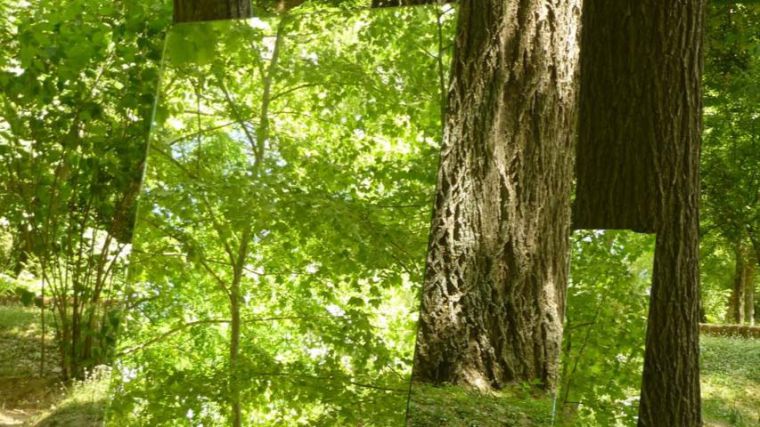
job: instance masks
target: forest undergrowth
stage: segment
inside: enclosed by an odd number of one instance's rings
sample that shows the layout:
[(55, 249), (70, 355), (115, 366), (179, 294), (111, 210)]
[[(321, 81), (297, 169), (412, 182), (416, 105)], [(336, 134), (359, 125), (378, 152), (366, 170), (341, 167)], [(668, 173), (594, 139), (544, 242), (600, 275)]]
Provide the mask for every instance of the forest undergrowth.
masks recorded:
[[(416, 427), (444, 426), (449, 427), (526, 427), (531, 426), (546, 427), (553, 426), (562, 427), (595, 426), (599, 424), (578, 417), (573, 407), (562, 407), (558, 404), (554, 413), (553, 396), (537, 396), (530, 387), (515, 386), (495, 393), (484, 395), (458, 387), (441, 387), (421, 386), (411, 398), (412, 408), (410, 412), (417, 415), (408, 425)], [(732, 337), (701, 336), (702, 390), (704, 427), (760, 427), (760, 339), (751, 339)], [(636, 424), (622, 422), (617, 426), (626, 427)], [(637, 397), (638, 389), (631, 397)]]
[[(39, 309), (13, 305), (0, 306), (0, 426), (28, 425), (33, 426), (101, 426), (108, 396), (109, 370), (105, 368), (96, 370), (87, 380), (65, 386), (59, 381), (56, 369), (56, 354), (51, 343), (46, 346), (46, 364), (45, 375), (39, 376), (40, 348), (40, 322)], [(409, 426), (487, 427), (516, 426), (570, 426), (591, 425), (573, 415), (572, 408), (557, 407), (555, 415), (552, 396), (536, 395), (534, 388), (517, 386), (493, 394), (483, 395), (456, 387), (415, 387), (416, 392), (412, 398), (412, 411), (416, 416)], [(703, 336), (701, 340), (703, 409), (706, 427), (743, 427), (760, 426), (760, 340), (731, 337)]]
[(19, 305), (0, 305), (0, 426), (71, 427), (93, 427), (102, 425), (111, 369), (101, 367), (88, 374), (87, 379), (67, 384), (61, 382), (58, 356), (56, 348), (50, 336), (46, 334), (45, 361), (42, 375), (40, 375), (41, 347), (41, 325), (40, 310)]

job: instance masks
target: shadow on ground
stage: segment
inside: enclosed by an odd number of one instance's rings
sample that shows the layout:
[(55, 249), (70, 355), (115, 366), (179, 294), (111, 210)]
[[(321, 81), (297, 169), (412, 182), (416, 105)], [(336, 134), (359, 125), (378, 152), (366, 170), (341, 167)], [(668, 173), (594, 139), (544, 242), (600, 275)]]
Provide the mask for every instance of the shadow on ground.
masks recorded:
[(104, 407), (103, 402), (79, 402), (77, 403), (71, 403), (59, 409), (52, 412), (35, 424), (35, 427), (70, 427), (74, 426), (81, 427), (100, 427), (103, 425), (104, 415), (103, 411)]

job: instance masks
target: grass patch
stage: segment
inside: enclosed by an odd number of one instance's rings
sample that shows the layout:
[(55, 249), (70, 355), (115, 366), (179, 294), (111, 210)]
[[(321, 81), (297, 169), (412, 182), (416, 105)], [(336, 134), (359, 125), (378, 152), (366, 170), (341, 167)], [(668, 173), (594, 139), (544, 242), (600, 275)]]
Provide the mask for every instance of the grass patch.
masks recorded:
[[(47, 339), (48, 367), (45, 377), (38, 376), (40, 323), (39, 309), (13, 305), (0, 307), (0, 425), (16, 420), (23, 420), (25, 424), (43, 427), (62, 426), (79, 426), (86, 427), (102, 425), (104, 409), (108, 395), (110, 371), (106, 368), (97, 369), (86, 381), (75, 382), (66, 388), (61, 385), (52, 369), (57, 365), (56, 352), (51, 339)], [(529, 387), (514, 386), (498, 392), (485, 394), (458, 387), (436, 387), (415, 383), (412, 394), (409, 426), (473, 427), (552, 426), (552, 397), (531, 392)], [(701, 336), (701, 347), (703, 412), (706, 427), (760, 427), (760, 340), (731, 337)], [(565, 412), (556, 420), (555, 427), (574, 425)]]
[(37, 427), (73, 426), (90, 427), (99, 427), (103, 425), (106, 406), (110, 384), (111, 369), (104, 366), (95, 369), (85, 381), (76, 381), (69, 387), (65, 388), (63, 399), (34, 418), (33, 425)]
[[(0, 305), (0, 378), (40, 376), (41, 338), (40, 310), (36, 308), (30, 308), (19, 305)], [(44, 377), (58, 375), (58, 354), (52, 338), (53, 334), (48, 324), (47, 338), (45, 344), (46, 357)]]
[(708, 426), (734, 426), (739, 427), (760, 426), (760, 339), (749, 339), (733, 337), (723, 337), (701, 336), (701, 353), (702, 373), (701, 377), (704, 419)]
[(436, 387), (416, 383), (413, 388), (408, 426), (421, 427), (435, 426), (458, 427), (476, 427), (551, 426), (553, 400), (551, 396), (533, 394), (528, 389), (517, 386), (491, 393), (484, 393), (453, 386)]
[(110, 370), (106, 368), (97, 369), (84, 381), (76, 381), (68, 385), (63, 385), (60, 380), (60, 369), (57, 349), (54, 344), (52, 331), (48, 329), (45, 349), (46, 353), (45, 372), (40, 376), (41, 349), (40, 344), (41, 333), (40, 312), (38, 308), (30, 308), (19, 305), (0, 305), (0, 425), (22, 425), (43, 427), (62, 426), (91, 427), (103, 425), (103, 415), (110, 383)]
[(22, 425), (40, 427), (64, 426), (69, 427), (88, 427), (103, 426), (104, 415), (110, 384), (110, 369), (103, 367), (96, 370), (85, 381), (76, 381), (67, 386), (53, 378), (18, 377), (9, 379), (0, 379), (0, 393), (3, 397), (3, 403), (0, 407), (0, 425)]
[(0, 305), (0, 334), (26, 335), (31, 334), (36, 334), (39, 326), (40, 309), (34, 308), (24, 307), (20, 305)]
[[(760, 339), (730, 337), (701, 336), (701, 362), (702, 406), (706, 427), (760, 427)], [(411, 400), (409, 426), (420, 427), (444, 426), (449, 427), (472, 427), (551, 426), (552, 398), (531, 393), (520, 387), (515, 387), (495, 393), (484, 394), (458, 387), (434, 387), (415, 383)], [(557, 427), (575, 425), (572, 415), (563, 410), (554, 422)]]

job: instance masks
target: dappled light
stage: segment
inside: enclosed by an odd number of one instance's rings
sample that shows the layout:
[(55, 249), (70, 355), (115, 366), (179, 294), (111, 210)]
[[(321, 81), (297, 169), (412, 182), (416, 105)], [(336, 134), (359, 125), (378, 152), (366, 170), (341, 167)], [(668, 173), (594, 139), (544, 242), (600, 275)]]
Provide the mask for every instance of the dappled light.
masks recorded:
[(755, 2), (624, 0), (143, 0), (122, 2), (81, 0), (0, 0), (0, 426), (100, 426), (549, 427), (748, 427), (760, 425), (760, 7)]
[(169, 33), (132, 254), (128, 300), (138, 301), (125, 320), (129, 328), (122, 333), (110, 420), (157, 424), (183, 415), (191, 422), (216, 424), (240, 416), (243, 426), (260, 423), (331, 425), (357, 422), (372, 413), (373, 425), (400, 425), (405, 415), (419, 289), (440, 126), (439, 61), (448, 62), (446, 50), (440, 51), (439, 30), (450, 34), (454, 15), (436, 7), (405, 10), (295, 13), (272, 19), (179, 25)]

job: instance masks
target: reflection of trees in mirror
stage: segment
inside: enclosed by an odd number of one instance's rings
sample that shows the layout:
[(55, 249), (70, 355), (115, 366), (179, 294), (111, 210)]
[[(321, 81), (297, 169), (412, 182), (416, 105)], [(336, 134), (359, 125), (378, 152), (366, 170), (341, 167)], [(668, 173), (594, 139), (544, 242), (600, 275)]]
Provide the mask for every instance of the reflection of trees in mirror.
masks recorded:
[(571, 278), (568, 290), (568, 305), (563, 340), (561, 387), (557, 403), (559, 418), (567, 425), (635, 425), (643, 362), (645, 333), (655, 236), (628, 232), (627, 231), (576, 231), (573, 236), (573, 254), (571, 262)]
[(415, 385), (412, 397), (412, 426), (444, 425), (449, 426), (466, 426), (473, 422), (485, 426), (518, 425), (545, 426), (607, 426), (635, 424), (643, 358), (645, 324), (652, 265), (653, 237), (628, 231), (576, 231), (572, 238), (571, 280), (568, 288), (567, 311), (564, 327), (559, 390), (556, 397), (536, 392), (535, 383), (518, 382), (485, 394), (477, 394), (463, 387), (447, 387), (435, 388)]
[(706, 314), (709, 321), (724, 321), (728, 323), (752, 323), (759, 310), (755, 309), (759, 301), (753, 296), (758, 285), (754, 271), (760, 260), (760, 182), (760, 137), (756, 107), (760, 101), (760, 87), (757, 83), (760, 73), (760, 63), (757, 53), (760, 40), (757, 30), (760, 25), (760, 7), (753, 4), (727, 4), (711, 7), (709, 11), (705, 84), (705, 135), (702, 152), (702, 201), (705, 213), (701, 228), (707, 244), (703, 245), (702, 252), (707, 268), (703, 273), (703, 298), (710, 303)]
[[(670, 188), (682, 194), (667, 194), (668, 190), (645, 203), (638, 199), (629, 210), (625, 203), (609, 203), (619, 195), (626, 197), (646, 188), (622, 178), (625, 174), (615, 156), (645, 160), (649, 153), (626, 155), (623, 148), (610, 155), (596, 149), (597, 164), (584, 170), (603, 177), (589, 183), (590, 194), (601, 200), (585, 213), (601, 215), (604, 209), (626, 207), (608, 216), (617, 223), (655, 203), (668, 208), (661, 212), (654, 282), (647, 362), (640, 425), (695, 425), (700, 423), (698, 371), (697, 226), (696, 207), (698, 140), (701, 2), (682, 2), (673, 13), (661, 14), (658, 2), (624, 2), (611, 6), (604, 2), (586, 1), (584, 5), (584, 51), (601, 53), (583, 64), (584, 85), (597, 95), (591, 102), (580, 100), (592, 113), (585, 122), (599, 135), (622, 130), (605, 147), (617, 147), (613, 142), (638, 140), (631, 136), (639, 132), (644, 142), (631, 145), (635, 150), (650, 146), (659, 164), (630, 170), (643, 182), (663, 179), (658, 189)], [(701, 275), (712, 283), (703, 292), (703, 318), (723, 318), (728, 300), (727, 284), (734, 283), (732, 311), (737, 319), (757, 305), (745, 290), (747, 286), (746, 251), (752, 244), (752, 232), (758, 220), (757, 147), (755, 141), (757, 78), (749, 66), (757, 59), (757, 17), (751, 6), (721, 2), (711, 4), (710, 24), (714, 29), (707, 61), (707, 149), (702, 164), (708, 172), (703, 177), (703, 198), (709, 199), (701, 229), (713, 231), (701, 249), (709, 258)], [(635, 423), (641, 364), (643, 321), (646, 297), (644, 283), (632, 280), (624, 267), (640, 252), (644, 240), (622, 236), (618, 245), (597, 236), (586, 250), (607, 256), (594, 258), (598, 266), (580, 262), (588, 270), (574, 268), (574, 281), (567, 298), (590, 311), (569, 312), (564, 344), (563, 377), (559, 404), (577, 405), (577, 411), (570, 411), (570, 425), (610, 425)], [(487, 395), (482, 407), (470, 403), (453, 410), (446, 397), (461, 404), (461, 389), (453, 388), (449, 395), (437, 389), (415, 401), (418, 412), (441, 425), (468, 425), (472, 420), (480, 425), (501, 425), (482, 413), (498, 414)], [(465, 350), (489, 348), (477, 331), (481, 324), (467, 328), (460, 315), (436, 317), (445, 334), (447, 325), (467, 331), (458, 335)], [(455, 351), (434, 357), (439, 364), (421, 376), (467, 383), (455, 375), (460, 352)], [(737, 375), (735, 386), (722, 387), (721, 393), (741, 401), (740, 407), (753, 405), (757, 400), (756, 386), (743, 389), (749, 382)], [(713, 357), (702, 359), (706, 367), (702, 374), (705, 398), (715, 393), (715, 379), (727, 383), (724, 369), (716, 370)], [(743, 236), (744, 254), (734, 262), (734, 243), (719, 234), (733, 229)], [(464, 265), (456, 250), (441, 251), (441, 269)], [(465, 295), (451, 308), (444, 306), (439, 312), (467, 313), (465, 306), (478, 298)], [(669, 92), (657, 92), (664, 87), (691, 88), (681, 92), (689, 101), (672, 103)], [(458, 291), (455, 286), (433, 287), (431, 300)], [(723, 355), (728, 344), (709, 339), (701, 349), (704, 355), (720, 346)], [(710, 423), (729, 418), (705, 408), (705, 417)], [(676, 47), (686, 49), (646, 61), (648, 55)], [(729, 366), (752, 365), (756, 358), (749, 352), (741, 363), (731, 359)], [(680, 42), (652, 48), (681, 30)], [(475, 25), (466, 41), (478, 40), (483, 28)], [(631, 20), (619, 11), (628, 7), (643, 19)], [(668, 146), (689, 152), (666, 159)], [(494, 393), (514, 400), (511, 385)], [(441, 194), (461, 183), (462, 178), (441, 185)], [(631, 117), (657, 112), (657, 116), (642, 122)], [(487, 287), (488, 281), (475, 282), (468, 292)], [(750, 341), (736, 346), (737, 351), (758, 346)], [(477, 21), (488, 13), (472, 14), (465, 24)], [(453, 239), (462, 223), (450, 221)], [(620, 185), (620, 191), (604, 191), (605, 184)], [(644, 98), (652, 100), (652, 108), (641, 108)], [(652, 230), (658, 227), (626, 225), (635, 229)], [(669, 123), (668, 117), (684, 117), (684, 121)], [(530, 411), (523, 411), (532, 422), (539, 423)], [(679, 16), (672, 24), (657, 20)], [(640, 88), (664, 78), (650, 90)], [(499, 357), (507, 352), (493, 345)], [(659, 176), (653, 170), (672, 169)], [(437, 403), (432, 399), (423, 399), (435, 395), (442, 397)], [(446, 273), (439, 282), (452, 281)], [(628, 107), (631, 114), (616, 114)], [(620, 246), (617, 254), (605, 251)], [(673, 114), (659, 114), (673, 107)], [(467, 60), (455, 56), (455, 64)], [(610, 120), (598, 120), (608, 112)], [(744, 425), (733, 416), (734, 425)], [(503, 418), (508, 425), (515, 417)], [(732, 72), (715, 72), (726, 67)], [(683, 73), (684, 67), (695, 72)]]
[[(2, 2), (0, 28), (0, 160), (0, 239), (6, 256), (0, 256), (0, 269), (44, 302), (41, 336), (57, 344), (57, 355), (53, 358), (41, 343), (40, 375), (45, 375), (51, 363), (58, 363), (64, 379), (82, 378), (86, 370), (109, 361), (114, 345), (114, 330), (120, 317), (112, 304), (121, 289), (133, 213), (131, 208), (139, 185), (147, 127), (139, 118), (150, 116), (150, 107), (143, 100), (155, 91), (156, 63), (150, 59), (161, 55), (155, 40), (163, 21), (143, 22), (149, 6), (142, 4), (119, 7), (76, 0), (61, 6), (60, 2), (37, 0), (30, 2)], [(139, 44), (146, 59), (135, 62), (135, 47)], [(23, 278), (32, 274), (33, 280)]]
[(133, 305), (120, 346), (122, 356), (109, 417), (122, 423), (161, 425), (186, 420), (194, 424), (291, 425), (403, 425), (412, 356), (418, 285), (420, 281), (440, 132), (440, 90), (453, 21), (449, 6), (363, 12), (297, 14), (276, 19), (177, 26), (170, 34), (135, 239), (131, 275)]
[[(416, 100), (427, 106), (448, 65), (410, 47), (418, 40), (433, 56), (447, 45), (436, 46), (436, 28), (406, 29), (406, 14), (390, 10), (384, 23), (359, 30), (356, 37), (373, 41), (364, 48), (334, 52), (345, 40), (320, 35), (323, 28), (345, 35), (345, 19), (328, 18), (311, 33), (292, 20), (286, 29), (307, 34), (284, 42), (268, 96), (263, 96), (263, 77), (271, 67), (272, 51), (250, 52), (252, 44), (272, 47), (277, 25), (212, 30), (184, 31), (172, 47), (197, 46), (174, 54), (166, 82), (166, 102), (158, 107), (152, 191), (145, 200), (162, 209), (147, 213), (129, 307), (136, 307), (122, 344), (112, 424), (230, 424), (234, 401), (240, 401), (242, 416), (265, 417), (257, 410), (272, 401), (265, 423), (348, 424), (394, 412), (396, 395), (384, 393), (404, 382), (390, 371), (396, 356), (407, 373), (412, 318), (390, 306), (409, 307), (428, 225), (425, 211), (437, 149), (426, 145), (440, 123), (432, 107), (419, 110)], [(0, 0), (0, 257), (0, 403), (0, 423), (42, 420), (79, 425), (100, 417), (103, 396), (75, 386), (59, 394), (59, 375), (81, 376), (86, 367), (110, 358), (113, 304), (122, 300), (124, 257), (102, 256), (109, 239), (120, 247), (130, 239), (130, 209), (140, 174), (163, 32), (171, 16), (167, 1), (95, 2), (84, 0)], [(703, 334), (747, 332), (757, 285), (759, 162), (757, 137), (759, 9), (750, 3), (708, 2), (705, 73), (705, 135), (702, 147), (701, 280), (703, 322), (744, 322), (742, 326), (717, 324), (704, 329), (700, 347), (703, 411), (707, 425), (756, 425), (760, 403), (759, 341)], [(641, 282), (633, 280), (645, 239), (619, 234), (577, 234), (563, 348), (562, 375), (554, 425), (590, 426), (634, 423), (644, 309)], [(485, 396), (464, 388), (422, 386), (413, 403), (421, 425), (552, 424), (552, 402), (526, 381)], [(273, 15), (277, 4), (301, 4), (292, 13), (321, 4), (340, 8), (407, 5), (425, 0), (253, 0), (256, 14)], [(238, 271), (239, 296), (232, 298), (237, 259), (228, 255), (225, 241), (235, 254), (249, 225), (248, 261)], [(236, 362), (231, 362), (232, 325), (237, 300), (240, 339)], [(253, 150), (258, 145), (263, 115), (270, 124), (262, 155)], [(393, 70), (407, 70), (403, 82), (425, 80), (399, 89)], [(627, 34), (612, 19), (600, 18), (616, 37)], [(619, 81), (621, 73), (594, 66), (595, 71)], [(592, 122), (610, 130), (610, 122), (590, 113)], [(646, 55), (619, 56), (614, 57), (642, 64)], [(43, 341), (39, 306), (44, 305), (46, 337)], [(245, 175), (262, 158), (256, 180)], [(647, 112), (638, 101), (630, 105), (632, 113)], [(650, 37), (658, 31), (633, 31), (635, 36)], [(609, 47), (612, 40), (585, 33)], [(262, 101), (270, 98), (268, 114), (262, 115)], [(617, 19), (621, 3), (608, 9)], [(410, 141), (408, 152), (395, 141)], [(357, 88), (366, 82), (368, 97)], [(419, 140), (413, 129), (424, 129)]]
[(575, 41), (579, 5), (571, 0), (549, 5), (540, 1), (526, 1), (513, 5), (505, 1), (489, 1), (485, 7), (470, 0), (461, 4), (445, 131), (429, 247), (414, 371), (415, 380), (433, 384), (455, 384), (487, 391), (500, 389), (510, 383), (525, 381), (539, 383), (546, 391), (556, 388), (568, 265), (568, 247), (578, 51)]

